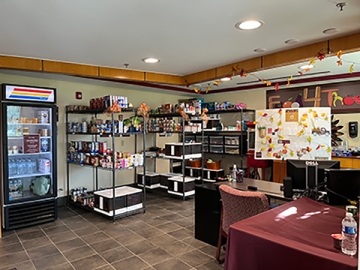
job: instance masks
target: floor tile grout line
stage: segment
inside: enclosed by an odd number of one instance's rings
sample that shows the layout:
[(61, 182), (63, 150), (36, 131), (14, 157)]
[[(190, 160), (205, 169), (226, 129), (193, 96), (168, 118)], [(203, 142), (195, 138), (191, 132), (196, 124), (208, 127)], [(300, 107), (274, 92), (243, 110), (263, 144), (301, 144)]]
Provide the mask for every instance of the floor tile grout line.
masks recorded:
[(64, 255), (63, 253), (58, 247), (51, 239), (48, 234), (44, 233), (46, 232), (41, 229), (46, 236), (47, 238), (48, 236), (49, 241), (54, 245), (59, 252), (65, 259), (70, 265), (74, 270), (75, 268), (71, 263)]
[(19, 241), (22, 246), (22, 247), (24, 250), (24, 251), (29, 259), (31, 263), (34, 268), (34, 269), (38, 269), (35, 267), (35, 265), (29, 255), (27, 250), (25, 248), (22, 241), (16, 231), (16, 229), (14, 232), (17, 237)]
[[(66, 224), (64, 225), (67, 226), (71, 232), (72, 232), (78, 236), (85, 244), (86, 245), (90, 248), (95, 252), (95, 255), (97, 254), (100, 258), (101, 258), (109, 265), (114, 269), (115, 269), (112, 265), (108, 263), (106, 259), (98, 253), (95, 249), (82, 239), (83, 238), (79, 235), (72, 229)], [(92, 255), (90, 255), (86, 257), (82, 258), (83, 259), (93, 256), (94, 256), (94, 254)], [(86, 221), (89, 221), (87, 220), (81, 216), (82, 215), (76, 214), (78, 215)], [(76, 268), (71, 264), (74, 269)], [(68, 260), (65, 256), (64, 257)]]

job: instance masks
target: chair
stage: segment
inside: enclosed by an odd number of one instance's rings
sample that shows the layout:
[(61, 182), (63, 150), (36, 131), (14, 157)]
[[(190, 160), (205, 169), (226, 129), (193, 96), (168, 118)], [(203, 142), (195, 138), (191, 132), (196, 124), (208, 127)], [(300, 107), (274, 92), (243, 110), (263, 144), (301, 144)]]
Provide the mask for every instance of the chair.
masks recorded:
[(224, 259), (220, 260), (220, 254), (223, 238), (227, 238), (228, 233), (230, 225), (231, 225), (239, 221), (255, 215), (265, 211), (269, 209), (269, 205), (267, 197), (261, 192), (243, 191), (238, 190), (224, 184), (219, 187), (222, 203), (219, 234), (216, 255), (216, 259), (219, 263), (223, 263)]

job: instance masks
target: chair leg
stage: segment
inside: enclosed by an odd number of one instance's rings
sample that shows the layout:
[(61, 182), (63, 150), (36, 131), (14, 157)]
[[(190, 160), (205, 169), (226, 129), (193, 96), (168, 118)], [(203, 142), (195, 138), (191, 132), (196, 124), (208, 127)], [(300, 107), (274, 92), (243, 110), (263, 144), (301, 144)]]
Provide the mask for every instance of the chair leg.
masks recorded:
[(220, 259), (221, 248), (222, 244), (223, 236), (222, 224), (223, 218), (223, 211), (221, 207), (220, 222), (220, 224), (218, 240), (216, 254), (216, 259), (219, 264), (222, 264), (224, 261), (224, 259)]

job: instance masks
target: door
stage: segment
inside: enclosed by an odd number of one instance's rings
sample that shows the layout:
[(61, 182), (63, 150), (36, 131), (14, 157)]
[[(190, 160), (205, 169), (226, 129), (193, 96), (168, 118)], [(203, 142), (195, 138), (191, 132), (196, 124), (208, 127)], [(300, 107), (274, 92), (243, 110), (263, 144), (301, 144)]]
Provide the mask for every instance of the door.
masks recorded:
[(53, 176), (54, 172), (55, 160), (54, 156), (56, 132), (54, 128), (54, 110), (52, 105), (43, 105), (26, 103), (17, 105), (16, 103), (3, 103), (3, 113), (2, 120), (3, 130), (2, 134), (3, 138), (3, 181), (4, 201), (4, 205), (56, 196), (56, 182)]

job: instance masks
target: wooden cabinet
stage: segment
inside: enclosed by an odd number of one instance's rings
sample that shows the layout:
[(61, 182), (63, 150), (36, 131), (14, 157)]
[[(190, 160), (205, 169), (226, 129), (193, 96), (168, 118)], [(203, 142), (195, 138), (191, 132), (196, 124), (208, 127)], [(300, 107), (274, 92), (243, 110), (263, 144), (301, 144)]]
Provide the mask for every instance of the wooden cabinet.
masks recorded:
[(279, 183), (283, 183), (284, 176), (285, 178), (287, 174), (286, 167), (286, 161), (284, 160), (273, 160), (273, 166), (272, 170), (273, 172), (272, 181), (275, 182)]
[(360, 168), (360, 159), (356, 158), (348, 157), (332, 157), (332, 160), (336, 160), (340, 161), (340, 167), (343, 168)]
[[(283, 183), (284, 176), (285, 178), (287, 174), (286, 167), (286, 161), (279, 160), (275, 160), (273, 161), (273, 165), (272, 172), (273, 170), (272, 181), (274, 182)], [(339, 160), (340, 162), (340, 167), (343, 168), (360, 168), (360, 158), (348, 157), (332, 157), (332, 160)]]

